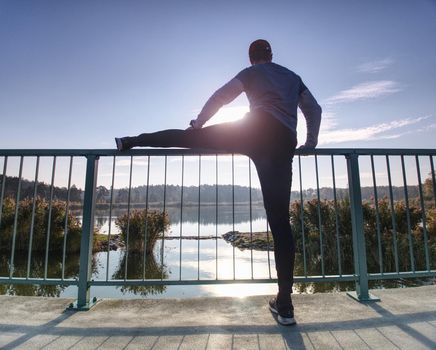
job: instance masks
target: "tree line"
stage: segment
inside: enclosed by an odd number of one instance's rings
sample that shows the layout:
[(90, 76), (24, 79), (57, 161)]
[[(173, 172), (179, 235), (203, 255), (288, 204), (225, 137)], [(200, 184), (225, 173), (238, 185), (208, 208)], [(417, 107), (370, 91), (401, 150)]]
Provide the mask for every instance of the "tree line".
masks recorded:
[[(262, 194), (260, 189), (237, 185), (206, 185), (196, 186), (162, 185), (139, 186), (130, 188), (114, 189), (112, 195), (109, 187), (101, 186), (96, 187), (96, 202), (102, 204), (109, 204), (111, 200), (115, 204), (121, 204), (129, 202), (130, 196), (130, 203), (161, 203), (165, 200), (168, 204), (184, 202), (184, 204), (209, 203), (215, 203), (251, 202), (262, 202)], [(81, 203), (85, 192), (73, 184), (69, 190), (65, 187), (51, 186), (43, 182), (37, 182), (36, 191), (37, 197), (49, 199), (52, 191), (54, 200), (66, 201), (69, 194), (70, 202)], [(391, 191), (393, 201), (405, 200), (405, 188), (401, 186), (377, 186), (377, 198), (391, 198)], [(332, 187), (323, 187), (319, 189), (319, 199), (334, 200), (336, 194), (337, 199), (347, 198), (349, 193), (348, 188), (336, 188), (336, 192)], [(299, 191), (291, 191), (291, 201), (300, 200), (302, 195), (304, 200), (318, 199), (318, 190), (314, 188), (303, 189), (301, 195)], [(6, 176), (4, 193), (5, 197), (16, 197), (19, 179), (15, 177)], [(32, 198), (35, 190), (35, 181), (21, 179), (21, 186), (20, 199)], [(430, 175), (422, 185), (423, 200), (431, 200), (434, 196), (434, 191)], [(374, 200), (374, 186), (361, 187), (362, 200)], [(420, 197), (420, 189), (418, 185), (407, 186), (407, 194), (410, 199)], [(3, 182), (3, 176), (0, 174), (0, 189)]]

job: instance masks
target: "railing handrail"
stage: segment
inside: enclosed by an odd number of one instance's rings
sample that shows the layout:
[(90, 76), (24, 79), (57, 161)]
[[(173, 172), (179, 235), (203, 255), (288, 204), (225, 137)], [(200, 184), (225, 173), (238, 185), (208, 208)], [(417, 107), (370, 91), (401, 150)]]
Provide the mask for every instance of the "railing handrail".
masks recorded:
[[(167, 148), (139, 148), (121, 152), (115, 149), (0, 149), (0, 156), (92, 156), (141, 156), (166, 155), (170, 156), (187, 155), (216, 155), (231, 154), (231, 152), (206, 149)], [(347, 155), (351, 154), (362, 155), (397, 155), (412, 156), (431, 155), (436, 156), (436, 149), (389, 148), (315, 148), (317, 149), (305, 150), (296, 149), (295, 155)]]

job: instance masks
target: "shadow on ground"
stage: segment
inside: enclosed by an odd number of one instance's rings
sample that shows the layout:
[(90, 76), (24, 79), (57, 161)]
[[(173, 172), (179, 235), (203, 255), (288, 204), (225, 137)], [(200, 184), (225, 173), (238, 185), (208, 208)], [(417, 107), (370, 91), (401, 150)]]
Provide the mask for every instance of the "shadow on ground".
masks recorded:
[(295, 301), (298, 325), (290, 327), (280, 326), (266, 308), (267, 297), (251, 297), (243, 299), (221, 298), (205, 298), (178, 300), (107, 300), (100, 302), (92, 311), (82, 312), (63, 311), (63, 306), (68, 304), (68, 300), (51, 298), (0, 297), (0, 308), (5, 311), (0, 318), (0, 346), (5, 349), (98, 349), (269, 349), (333, 349), (365, 348), (370, 349), (384, 348), (436, 349), (436, 305), (435, 298), (436, 286), (376, 292), (382, 301), (378, 303), (359, 303), (342, 294), (297, 295)]

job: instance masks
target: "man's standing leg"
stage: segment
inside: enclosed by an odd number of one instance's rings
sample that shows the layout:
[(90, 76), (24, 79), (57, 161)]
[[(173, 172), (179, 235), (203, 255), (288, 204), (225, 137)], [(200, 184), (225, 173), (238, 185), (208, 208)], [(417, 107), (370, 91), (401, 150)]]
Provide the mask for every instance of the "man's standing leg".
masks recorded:
[(272, 161), (268, 159), (260, 160), (255, 161), (256, 166), (262, 190), (267, 217), (270, 226), (274, 241), (274, 252), (278, 283), (277, 306), (279, 313), (285, 315), (293, 312), (291, 296), (293, 281), (293, 273), (295, 254), (295, 241), (291, 230), (289, 212), (290, 196), (290, 192), (292, 177), (292, 162), (290, 157), (284, 157), (283, 159)]

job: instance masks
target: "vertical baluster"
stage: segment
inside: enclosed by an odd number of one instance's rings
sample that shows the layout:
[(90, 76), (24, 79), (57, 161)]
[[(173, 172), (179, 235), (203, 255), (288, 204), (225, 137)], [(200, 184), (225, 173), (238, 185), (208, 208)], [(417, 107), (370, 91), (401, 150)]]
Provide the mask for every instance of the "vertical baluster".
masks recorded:
[(403, 180), (404, 193), (405, 199), (406, 211), (407, 231), (408, 235), (409, 251), (411, 268), (414, 273), (415, 271), (415, 266), (413, 249), (413, 245), (411, 233), (410, 211), (409, 206), (409, 201), (407, 183), (405, 165), (404, 159), (404, 155), (401, 155), (401, 161)]
[(6, 155), (4, 158), (3, 170), (2, 181), (2, 183), (0, 195), (0, 227), (1, 229), (1, 225), (3, 206), (4, 197), (6, 178), (6, 174), (8, 157)]
[(44, 269), (44, 279), (48, 278), (47, 277), (48, 265), (48, 260), (49, 246), (50, 240), (51, 224), (53, 197), (54, 189), (54, 185), (56, 166), (56, 156), (54, 156), (53, 159), (52, 170), (51, 185), (50, 190), (49, 207), (47, 231), (46, 247), (46, 251)]
[(65, 213), (64, 230), (63, 245), (62, 266), (62, 281), (65, 277), (65, 268), (66, 250), (66, 246), (68, 231), (68, 218), (69, 210), (70, 198), (71, 184), (72, 170), (73, 160), (73, 156), (70, 156), (69, 171), (68, 179), (67, 192), (67, 200)]
[(338, 268), (338, 272), (341, 277), (342, 275), (341, 255), (340, 244), (339, 224), (338, 205), (337, 200), (336, 185), (335, 174), (334, 157), (335, 156), (331, 155), (331, 164), (332, 170), (333, 188), (334, 202), (335, 212), (335, 217), (336, 239), (337, 258)]
[(378, 248), (379, 264), (380, 272), (383, 276), (384, 272), (383, 260), (382, 247), (381, 233), (380, 226), (380, 217), (378, 201), (378, 195), (376, 179), (375, 172), (374, 158), (372, 154), (371, 157), (372, 180), (373, 179), (374, 198), (376, 214), (376, 222), (377, 236)]
[(200, 203), (201, 197), (200, 198), (201, 192), (201, 155), (199, 155), (199, 169), (198, 196), (198, 206), (197, 235), (198, 236), (197, 243), (197, 259), (198, 265), (197, 278), (199, 281), (200, 277), (200, 215), (201, 201)]
[(150, 168), (150, 157), (148, 154), (147, 163), (147, 172), (146, 199), (145, 220), (144, 237), (144, 241), (143, 262), (143, 280), (145, 280), (146, 276), (146, 258), (147, 244), (148, 224), (148, 219), (149, 199), (149, 188)]
[[(431, 170), (432, 187), (433, 189), (433, 197), (435, 205), (436, 208), (436, 186), (435, 171), (433, 159), (433, 156), (431, 155), (428, 157), (430, 158)], [(1, 211), (1, 206), (0, 209)]]
[[(234, 235), (235, 233), (235, 202), (234, 183), (234, 154), (232, 154), (232, 229)], [(233, 279), (237, 278), (236, 277), (235, 270), (235, 247), (236, 246), (232, 245), (233, 249)]]
[(216, 276), (216, 280), (218, 280), (218, 155), (216, 154), (215, 156), (216, 170), (215, 174), (216, 182), (215, 188), (216, 192), (215, 215), (215, 235), (216, 255), (215, 264)]
[(391, 174), (390, 167), (389, 157), (390, 156), (386, 155), (386, 162), (388, 175), (388, 179), (390, 198), (390, 203), (391, 213), (393, 232), (393, 240), (394, 254), (394, 258), (396, 271), (398, 274), (399, 270), (398, 251), (397, 235), (396, 220), (395, 213), (394, 200), (392, 186)]
[(425, 209), (423, 192), (422, 188), (421, 177), (420, 167), (418, 155), (415, 156), (416, 162), (418, 181), (418, 185), (420, 198), (420, 202), (422, 213), (422, 222), (423, 226), (424, 242), (425, 253), (426, 267), (427, 271), (430, 271), (429, 249), (428, 244), (428, 236), (427, 229), (426, 214)]
[(95, 207), (96, 191), (98, 168), (98, 163), (99, 157), (94, 155), (89, 155), (85, 158), (87, 159), (85, 183), (85, 188), (83, 204), (83, 218), (80, 249), (80, 264), (78, 286), (78, 297), (74, 307), (73, 308), (80, 310), (87, 310), (95, 303), (96, 299), (95, 297), (93, 301), (90, 300), (90, 285), (92, 274), (92, 249), (95, 218)]
[(183, 204), (184, 184), (184, 155), (182, 155), (182, 159), (181, 178), (181, 194), (180, 215), (180, 229), (179, 250), (179, 280), (183, 279), (182, 278), (182, 242), (183, 228), (182, 230), (183, 222)]
[(360, 301), (373, 301), (380, 300), (376, 297), (372, 296), (369, 291), (367, 265), (366, 250), (366, 246), (364, 226), (361, 189), (359, 163), (358, 155), (355, 152), (346, 154), (347, 164), (347, 170), (349, 187), (350, 205), (352, 232), (354, 267), (356, 278), (356, 292), (348, 292), (347, 294)]
[(127, 280), (128, 268), (129, 242), (130, 230), (130, 220), (131, 198), (131, 186), (132, 182), (133, 160), (133, 156), (130, 156), (130, 160), (129, 179), (128, 195), (127, 212), (127, 220), (128, 218), (127, 225), (126, 245), (125, 248), (125, 265), (124, 278), (125, 282)]
[(38, 179), (40, 158), (41, 157), (37, 156), (36, 161), (36, 165), (34, 181), (34, 189), (32, 203), (32, 210), (31, 223), (29, 235), (29, 245), (28, 252), (27, 269), (26, 276), (27, 280), (30, 276), (30, 273), (32, 254), (33, 239), (34, 227), (35, 214), (37, 198)]
[(252, 194), (251, 175), (251, 162), (250, 158), (248, 158), (249, 172), (249, 208), (250, 228), (250, 246), (251, 254), (250, 258), (251, 262), (251, 279), (254, 279), (253, 262), (253, 237), (252, 218)]
[(268, 219), (266, 222), (266, 228), (267, 238), (268, 248), (267, 252), (268, 266), (269, 277), (270, 279), (272, 278), (271, 273), (271, 264), (270, 251), (269, 246), (270, 248), (270, 241), (269, 228)]
[(433, 159), (433, 156), (430, 155), (429, 158), (430, 158), (431, 170), (431, 174), (433, 190), (433, 197), (435, 204), (435, 208), (436, 206), (436, 188), (435, 171)]
[[(165, 217), (166, 211), (166, 197), (167, 177), (167, 155), (165, 155), (164, 162), (164, 189), (163, 208), (163, 214)], [(165, 230), (163, 230), (161, 250), (161, 270), (162, 268), (161, 280), (163, 280), (164, 276), (164, 263), (165, 243)]]
[(305, 239), (304, 218), (304, 203), (303, 196), (302, 179), (301, 158), (300, 154), (299, 156), (298, 154), (299, 170), (300, 194), (300, 210), (301, 224), (302, 244), (303, 258), (303, 262), (304, 276), (307, 277), (307, 265), (306, 256)]
[(319, 180), (318, 163), (317, 156), (315, 153), (315, 162), (316, 174), (317, 196), (317, 202), (318, 224), (320, 236), (320, 243), (321, 265), (321, 270), (322, 276), (325, 276), (324, 255), (323, 233), (322, 230), (321, 208), (321, 203), (319, 185)]
[(13, 232), (12, 245), (11, 251), (10, 268), (10, 276), (8, 277), (12, 278), (14, 273), (14, 264), (15, 250), (16, 238), (18, 221), (19, 205), (21, 188), (22, 178), (23, 160), (23, 156), (20, 157), (19, 175), (17, 193), (16, 198), (16, 202), (14, 220)]
[(110, 203), (109, 212), (109, 216), (108, 235), (107, 242), (108, 242), (107, 246), (106, 275), (106, 281), (110, 280), (109, 279), (109, 270), (110, 264), (109, 266), (110, 256), (110, 241), (111, 237), (112, 219), (113, 202), (114, 198), (113, 193), (114, 195), (114, 184), (115, 174), (116, 160), (116, 156), (113, 156), (112, 176), (111, 181)]

